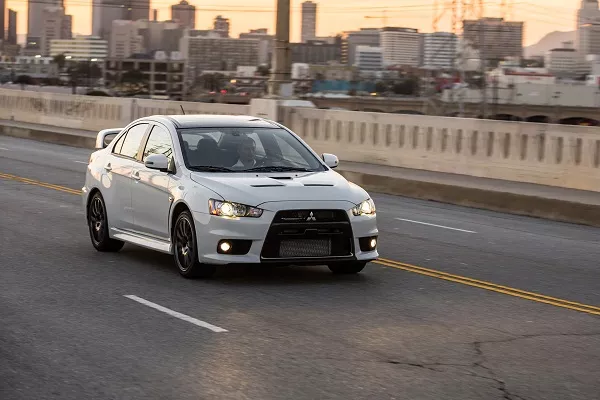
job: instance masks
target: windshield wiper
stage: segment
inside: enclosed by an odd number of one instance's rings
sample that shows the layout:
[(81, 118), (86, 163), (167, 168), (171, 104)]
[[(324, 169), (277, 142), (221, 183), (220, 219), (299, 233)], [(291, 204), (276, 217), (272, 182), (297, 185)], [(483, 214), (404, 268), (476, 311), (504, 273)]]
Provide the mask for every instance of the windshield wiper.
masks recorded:
[(298, 167), (275, 166), (260, 166), (262, 167), (257, 167), (241, 170), (241, 172), (315, 172), (309, 169)]
[(233, 170), (225, 167), (213, 166), (191, 166), (190, 169), (194, 171), (203, 172), (233, 172)]

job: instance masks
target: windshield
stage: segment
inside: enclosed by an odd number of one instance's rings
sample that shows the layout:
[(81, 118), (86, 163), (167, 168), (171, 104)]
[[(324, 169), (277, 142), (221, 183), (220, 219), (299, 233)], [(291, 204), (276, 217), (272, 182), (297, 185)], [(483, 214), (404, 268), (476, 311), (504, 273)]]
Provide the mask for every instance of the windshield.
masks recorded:
[(321, 171), (326, 169), (320, 161), (298, 140), (286, 130), (279, 128), (187, 128), (178, 130), (184, 151), (184, 157), (187, 167), (193, 170), (212, 172), (268, 172)]

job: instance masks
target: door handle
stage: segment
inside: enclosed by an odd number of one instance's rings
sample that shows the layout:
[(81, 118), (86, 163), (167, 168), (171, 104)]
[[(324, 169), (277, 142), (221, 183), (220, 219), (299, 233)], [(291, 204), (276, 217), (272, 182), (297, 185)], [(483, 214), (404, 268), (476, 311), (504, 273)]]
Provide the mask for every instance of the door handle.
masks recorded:
[(133, 172), (132, 174), (132, 178), (139, 181), (141, 179), (139, 175), (139, 172), (135, 171), (137, 172)]
[(112, 170), (111, 164), (109, 163), (106, 165), (105, 165), (104, 169), (109, 172)]

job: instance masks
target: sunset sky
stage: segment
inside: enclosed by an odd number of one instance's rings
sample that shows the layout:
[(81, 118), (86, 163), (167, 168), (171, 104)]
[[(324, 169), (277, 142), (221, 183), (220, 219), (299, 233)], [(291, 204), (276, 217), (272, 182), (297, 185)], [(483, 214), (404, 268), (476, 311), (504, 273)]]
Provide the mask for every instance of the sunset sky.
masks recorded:
[[(383, 27), (383, 10), (387, 8), (387, 25), (417, 28), (424, 32), (432, 32), (433, 8), (433, 0), (312, 0), (319, 3), (317, 34), (321, 36), (333, 35), (338, 32), (365, 27)], [(276, 0), (187, 0), (197, 7), (196, 21), (198, 30), (208, 28), (216, 15), (220, 14), (231, 19), (231, 31), (234, 36), (254, 28), (267, 27), (271, 33), (274, 28), (274, 12)], [(546, 33), (556, 30), (573, 30), (575, 23), (575, 13), (580, 4), (579, 0), (533, 0), (525, 1), (515, 0), (511, 19), (526, 21), (525, 45), (535, 43)], [(89, 34), (91, 30), (91, 0), (65, 0), (68, 14), (72, 14), (74, 20), (73, 33)], [(27, 29), (27, 0), (7, 0), (7, 7), (18, 11), (18, 34), (25, 34)], [(300, 6), (303, 0), (292, 0), (292, 41), (298, 41), (300, 34)], [(158, 16), (161, 21), (170, 18), (170, 5), (180, 0), (153, 0), (150, 7), (158, 9)], [(499, 0), (484, 1), (487, 16), (499, 16)], [(446, 14), (441, 20), (438, 30), (448, 30), (450, 25), (450, 15)], [(377, 17), (372, 19), (363, 18), (367, 15)]]

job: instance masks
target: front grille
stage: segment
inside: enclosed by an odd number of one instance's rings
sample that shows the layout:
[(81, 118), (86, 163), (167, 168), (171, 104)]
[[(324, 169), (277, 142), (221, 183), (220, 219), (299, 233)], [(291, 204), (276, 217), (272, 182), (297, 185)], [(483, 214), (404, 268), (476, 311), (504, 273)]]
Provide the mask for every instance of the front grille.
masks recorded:
[(341, 257), (351, 257), (353, 253), (353, 236), (351, 226), (346, 212), (342, 210), (286, 210), (277, 213), (265, 239), (261, 255), (262, 259), (295, 259)]
[(348, 217), (346, 212), (342, 210), (311, 210), (289, 210), (279, 211), (275, 216), (273, 222), (276, 223), (291, 223), (314, 222), (348, 222)]

